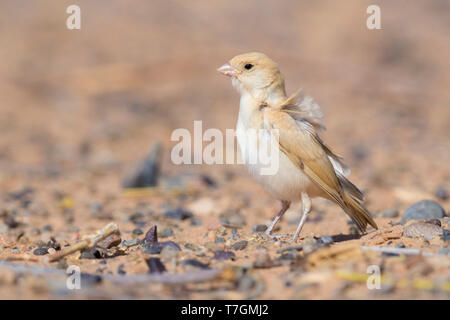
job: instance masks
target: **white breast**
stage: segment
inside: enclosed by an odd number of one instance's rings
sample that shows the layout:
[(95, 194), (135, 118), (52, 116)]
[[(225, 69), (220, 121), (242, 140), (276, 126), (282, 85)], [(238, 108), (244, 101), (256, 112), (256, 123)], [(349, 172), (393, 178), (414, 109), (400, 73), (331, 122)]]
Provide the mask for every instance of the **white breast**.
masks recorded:
[(267, 175), (262, 173), (262, 169), (267, 167), (267, 163), (265, 164), (260, 161), (254, 162), (252, 157), (256, 151), (261, 152), (260, 148), (264, 146), (261, 142), (262, 139), (268, 139), (267, 132), (260, 132), (256, 141), (246, 134), (248, 129), (251, 129), (252, 117), (259, 117), (258, 111), (250, 111), (242, 107), (242, 100), (237, 125), (237, 138), (240, 148), (242, 158), (247, 167), (249, 172), (256, 180), (262, 184), (264, 188), (276, 198), (280, 200), (295, 201), (301, 199), (301, 192), (306, 190), (311, 197), (317, 196), (321, 193), (304, 173), (295, 166), (283, 152), (279, 151), (277, 155), (278, 159), (278, 169), (272, 174)]

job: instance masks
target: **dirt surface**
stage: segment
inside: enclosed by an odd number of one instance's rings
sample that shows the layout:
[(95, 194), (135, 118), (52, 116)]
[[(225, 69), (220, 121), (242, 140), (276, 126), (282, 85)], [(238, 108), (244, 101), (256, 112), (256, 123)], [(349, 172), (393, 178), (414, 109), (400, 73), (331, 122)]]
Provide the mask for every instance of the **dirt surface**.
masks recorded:
[[(381, 1), (382, 31), (366, 29), (366, 4), (361, 1), (235, 1), (77, 1), (82, 11), (82, 29), (69, 31), (65, 26), (67, 1), (46, 1), (22, 3), (12, 1), (2, 4), (0, 30), (3, 45), (0, 49), (0, 180), (0, 299), (48, 298), (167, 299), (323, 299), (448, 299), (450, 290), (449, 217), (401, 223), (402, 216), (409, 206), (424, 199), (435, 200), (449, 215), (450, 203), (445, 194), (450, 191), (450, 26), (448, 1)], [(367, 194), (366, 206), (371, 210), (380, 229), (360, 236), (339, 207), (323, 199), (313, 199), (313, 210), (296, 244), (266, 236), (255, 227), (267, 224), (279, 209), (279, 203), (252, 180), (242, 165), (174, 165), (170, 160), (171, 134), (177, 127), (193, 131), (193, 120), (203, 120), (203, 128), (233, 129), (237, 120), (238, 98), (229, 81), (215, 71), (235, 54), (257, 50), (266, 53), (281, 65), (289, 94), (301, 87), (316, 99), (324, 111), (327, 129), (322, 138), (345, 158), (352, 170), (351, 180)], [(129, 177), (158, 141), (162, 147), (157, 187), (136, 189), (121, 188), (125, 177)], [(65, 250), (112, 222), (121, 231), (89, 251), (77, 252), (55, 262), (48, 261), (52, 254)], [(300, 218), (298, 204), (288, 211), (275, 233), (292, 235)], [(81, 290), (67, 290), (66, 268), (77, 265), (83, 274)], [(380, 267), (382, 288), (370, 290), (366, 284), (372, 268)], [(373, 251), (376, 247), (420, 250), (395, 253)], [(157, 225), (158, 241), (147, 231)]]

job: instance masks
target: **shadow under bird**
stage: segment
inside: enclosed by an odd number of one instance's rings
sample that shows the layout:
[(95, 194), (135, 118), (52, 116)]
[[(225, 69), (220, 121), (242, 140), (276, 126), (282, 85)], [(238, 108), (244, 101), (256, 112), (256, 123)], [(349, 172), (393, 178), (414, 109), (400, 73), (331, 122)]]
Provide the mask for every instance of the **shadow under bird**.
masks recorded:
[[(345, 177), (351, 172), (340, 157), (336, 154), (323, 142), (318, 133), (324, 129), (322, 111), (311, 97), (302, 95), (299, 91), (288, 98), (285, 91), (284, 78), (275, 62), (262, 53), (253, 52), (236, 56), (217, 70), (232, 79), (232, 84), (240, 94), (240, 105), (237, 126), (237, 138), (242, 156), (251, 174), (268, 192), (281, 201), (282, 207), (265, 232), (270, 235), (274, 227), (293, 201), (302, 201), (302, 216), (295, 233), (291, 239), (296, 242), (311, 208), (311, 198), (322, 197), (337, 203), (354, 222), (363, 233), (369, 224), (378, 229), (368, 210), (363, 206), (364, 196), (356, 186)], [(278, 169), (273, 175), (261, 174), (261, 163), (249, 161), (252, 152), (261, 148), (260, 140), (264, 138), (258, 134), (256, 139), (251, 139), (245, 134), (249, 129), (264, 130), (277, 133), (278, 149)]]

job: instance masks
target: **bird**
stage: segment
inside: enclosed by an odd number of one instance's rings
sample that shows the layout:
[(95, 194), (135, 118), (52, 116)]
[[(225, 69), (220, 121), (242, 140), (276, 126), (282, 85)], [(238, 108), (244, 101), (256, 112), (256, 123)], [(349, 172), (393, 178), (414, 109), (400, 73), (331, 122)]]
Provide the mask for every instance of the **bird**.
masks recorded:
[[(347, 177), (350, 172), (342, 157), (334, 152), (321, 138), (319, 134), (325, 129), (321, 108), (310, 96), (306, 95), (300, 90), (289, 96), (286, 95), (284, 78), (277, 63), (261, 52), (251, 52), (235, 56), (216, 70), (222, 74), (231, 78), (232, 85), (240, 95), (239, 113), (236, 127), (237, 139), (241, 154), (250, 174), (275, 198), (281, 202), (281, 209), (275, 216), (265, 232), (268, 236), (272, 236), (272, 231), (283, 215), (290, 208), (291, 203), (301, 201), (302, 209), (300, 221), (295, 232), (291, 238), (291, 242), (297, 242), (299, 235), (312, 208), (312, 198), (320, 197), (330, 200), (339, 205), (353, 221), (361, 232), (365, 232), (369, 224), (376, 229), (379, 229), (367, 208), (363, 205), (364, 195)], [(251, 139), (244, 132), (263, 129), (276, 135), (276, 141), (278, 168), (274, 174), (261, 174), (261, 163), (248, 160), (260, 148), (259, 144), (264, 137), (258, 134), (256, 139)]]

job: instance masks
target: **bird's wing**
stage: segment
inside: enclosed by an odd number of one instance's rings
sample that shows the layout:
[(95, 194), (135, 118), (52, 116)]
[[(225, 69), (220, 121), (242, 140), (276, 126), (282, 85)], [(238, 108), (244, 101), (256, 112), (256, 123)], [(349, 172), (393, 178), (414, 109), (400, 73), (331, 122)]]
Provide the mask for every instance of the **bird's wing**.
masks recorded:
[(303, 94), (301, 89), (292, 95), (279, 105), (275, 108), (281, 111), (287, 112), (290, 116), (296, 120), (300, 121), (304, 120), (308, 122), (313, 125), (315, 130), (326, 130), (323, 121), (323, 114), (321, 109), (319, 105), (314, 101), (312, 97)]
[[(314, 130), (319, 132), (325, 130), (325, 127), (323, 121), (323, 114), (319, 105), (310, 96), (304, 95), (300, 89), (276, 107), (274, 108), (287, 113), (301, 125), (301, 122), (305, 121), (311, 124), (314, 128)], [(322, 145), (336, 171), (344, 177), (350, 175), (350, 168), (343, 162), (343, 158), (335, 153), (322, 141), (317, 137)]]
[(289, 113), (272, 109), (264, 112), (264, 122), (269, 129), (275, 129), (276, 134), (279, 141), (280, 150), (285, 153), (292, 162), (309, 177), (312, 181), (332, 198), (341, 205), (344, 206), (344, 202), (342, 194), (343, 190), (332, 163), (327, 152), (328, 148), (324, 145), (316, 133), (312, 124), (307, 121), (303, 120), (296, 121)]

